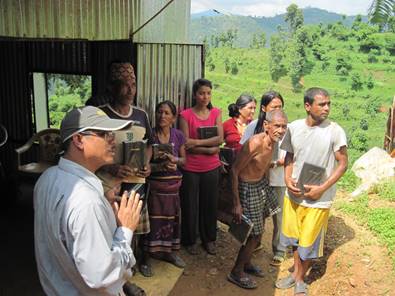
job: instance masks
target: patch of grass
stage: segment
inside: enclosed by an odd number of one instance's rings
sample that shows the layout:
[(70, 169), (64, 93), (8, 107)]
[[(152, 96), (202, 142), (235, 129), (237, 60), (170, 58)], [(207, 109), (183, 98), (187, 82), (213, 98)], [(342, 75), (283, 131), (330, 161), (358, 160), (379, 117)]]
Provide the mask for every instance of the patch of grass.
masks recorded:
[(354, 216), (360, 224), (367, 226), (388, 248), (389, 255), (392, 259), (393, 270), (395, 271), (395, 210), (391, 208), (380, 208), (370, 209), (368, 205), (369, 201), (369, 197), (366, 193), (349, 202), (341, 202), (336, 205), (336, 208), (347, 214)]
[(369, 210), (368, 204), (369, 200), (369, 198), (367, 194), (362, 194), (356, 198), (352, 201), (348, 202), (344, 201), (341, 202), (335, 207), (342, 211), (348, 214), (355, 216), (361, 224), (366, 224), (367, 222), (367, 218)]
[(390, 201), (395, 201), (395, 179), (391, 179), (386, 181), (385, 181), (374, 186), (373, 187), (371, 190), (372, 193), (376, 193), (379, 197)]
[(375, 209), (372, 209), (369, 213), (368, 217), (367, 222), (368, 227), (388, 246), (389, 254), (392, 258), (393, 267), (395, 270), (395, 210), (390, 208), (379, 208)]
[(339, 188), (348, 192), (352, 192), (353, 191), (358, 187), (360, 183), (360, 179), (352, 172), (350, 168), (349, 168), (342, 177), (337, 183), (337, 185)]

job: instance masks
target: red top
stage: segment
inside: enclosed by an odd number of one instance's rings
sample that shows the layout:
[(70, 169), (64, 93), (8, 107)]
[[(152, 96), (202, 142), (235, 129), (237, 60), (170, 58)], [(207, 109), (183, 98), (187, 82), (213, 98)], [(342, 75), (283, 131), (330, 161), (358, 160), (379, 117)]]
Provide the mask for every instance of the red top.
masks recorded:
[(223, 129), (224, 133), (225, 147), (233, 148), (238, 152), (239, 152), (242, 146), (239, 142), (240, 142), (241, 138), (241, 134), (239, 132), (237, 128), (236, 121), (234, 118), (229, 119), (223, 123)]
[[(192, 154), (187, 151), (186, 156), (186, 163), (183, 168), (187, 171), (196, 172), (206, 172), (215, 169), (221, 165), (218, 154), (209, 155), (203, 154)], [(216, 119), (220, 114), (220, 110), (217, 108), (212, 108), (209, 115), (207, 119), (203, 120), (197, 117), (195, 113), (192, 110), (192, 108), (188, 108), (180, 113), (180, 116), (185, 120), (188, 125), (189, 134), (189, 138), (194, 139), (198, 139), (197, 128), (204, 126), (216, 126)]]

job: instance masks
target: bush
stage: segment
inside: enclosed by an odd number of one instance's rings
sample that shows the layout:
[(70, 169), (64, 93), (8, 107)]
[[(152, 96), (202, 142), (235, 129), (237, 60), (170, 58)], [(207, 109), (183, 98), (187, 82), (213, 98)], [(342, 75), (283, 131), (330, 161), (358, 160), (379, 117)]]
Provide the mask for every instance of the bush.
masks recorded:
[(350, 141), (350, 147), (362, 153), (367, 151), (367, 144), (368, 138), (365, 132), (361, 131), (355, 131), (352, 135)]
[(382, 59), (383, 63), (386, 63), (387, 64), (392, 62), (392, 60), (390, 52), (388, 50), (384, 50), (384, 51), (382, 55)]
[(336, 57), (336, 63), (335, 68), (338, 74), (342, 75), (341, 72), (345, 71), (344, 69), (348, 70), (347, 71), (347, 74), (352, 68), (352, 66), (350, 62), (350, 57), (347, 53), (343, 52), (341, 52), (338, 55), (337, 59)]
[(365, 119), (361, 119), (360, 122), (360, 127), (361, 129), (366, 131), (367, 129), (368, 131), (369, 125), (369, 124), (367, 120)]
[(351, 76), (351, 89), (355, 90), (359, 90), (362, 89), (363, 85), (363, 83), (360, 74), (357, 72), (353, 72)]
[(377, 56), (379, 55), (379, 51), (376, 49), (371, 49), (368, 55), (368, 62), (371, 63), (376, 63), (378, 62), (378, 58)]
[(377, 100), (371, 99), (365, 103), (364, 108), (367, 114), (372, 115), (370, 116), (375, 117), (376, 115), (379, 111), (381, 106), (379, 102)]
[(344, 105), (343, 105), (342, 109), (343, 117), (346, 119), (350, 118), (349, 117), (350, 111), (350, 107), (346, 104)]
[(233, 75), (237, 75), (239, 70), (238, 69), (237, 63), (234, 61), (232, 61), (230, 68), (232, 76)]
[(388, 181), (382, 182), (373, 186), (371, 190), (372, 192), (377, 194), (381, 197), (380, 198), (386, 199), (391, 201), (395, 201), (395, 179), (389, 179)]
[(370, 89), (374, 88), (374, 82), (373, 78), (371, 74), (370, 73), (367, 79), (366, 84), (366, 85), (368, 89)]

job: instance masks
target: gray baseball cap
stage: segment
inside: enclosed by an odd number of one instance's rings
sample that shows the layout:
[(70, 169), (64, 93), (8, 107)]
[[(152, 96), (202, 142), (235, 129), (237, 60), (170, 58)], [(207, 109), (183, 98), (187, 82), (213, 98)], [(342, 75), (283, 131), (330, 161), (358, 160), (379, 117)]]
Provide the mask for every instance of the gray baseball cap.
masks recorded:
[(116, 119), (112, 119), (107, 116), (101, 109), (91, 106), (82, 107), (76, 108), (67, 113), (61, 123), (60, 131), (60, 135), (63, 143), (70, 138), (75, 134), (79, 133), (86, 130), (95, 130), (110, 131), (117, 130), (121, 129), (131, 123), (133, 122), (131, 121)]

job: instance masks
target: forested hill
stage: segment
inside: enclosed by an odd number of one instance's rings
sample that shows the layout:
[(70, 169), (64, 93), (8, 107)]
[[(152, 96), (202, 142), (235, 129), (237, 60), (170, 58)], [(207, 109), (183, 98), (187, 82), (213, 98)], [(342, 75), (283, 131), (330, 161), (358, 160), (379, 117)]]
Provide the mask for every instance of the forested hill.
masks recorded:
[[(266, 33), (266, 40), (269, 40), (271, 35), (276, 32), (278, 26), (286, 27), (284, 19), (286, 14), (282, 14), (272, 17), (258, 17), (235, 15), (227, 15), (220, 12), (212, 11), (205, 12), (192, 15), (191, 26), (191, 35), (192, 42), (202, 43), (205, 37), (209, 38), (213, 35), (218, 35), (229, 30), (237, 30), (237, 37), (234, 43), (235, 47), (249, 47), (251, 43), (254, 34), (258, 35), (262, 33)], [(306, 8), (302, 10), (304, 17), (304, 25), (324, 23), (322, 24), (335, 23), (341, 20), (345, 26), (350, 26), (354, 20), (356, 16), (344, 16), (339, 14), (316, 8)], [(367, 17), (363, 17), (362, 20), (366, 21)]]

